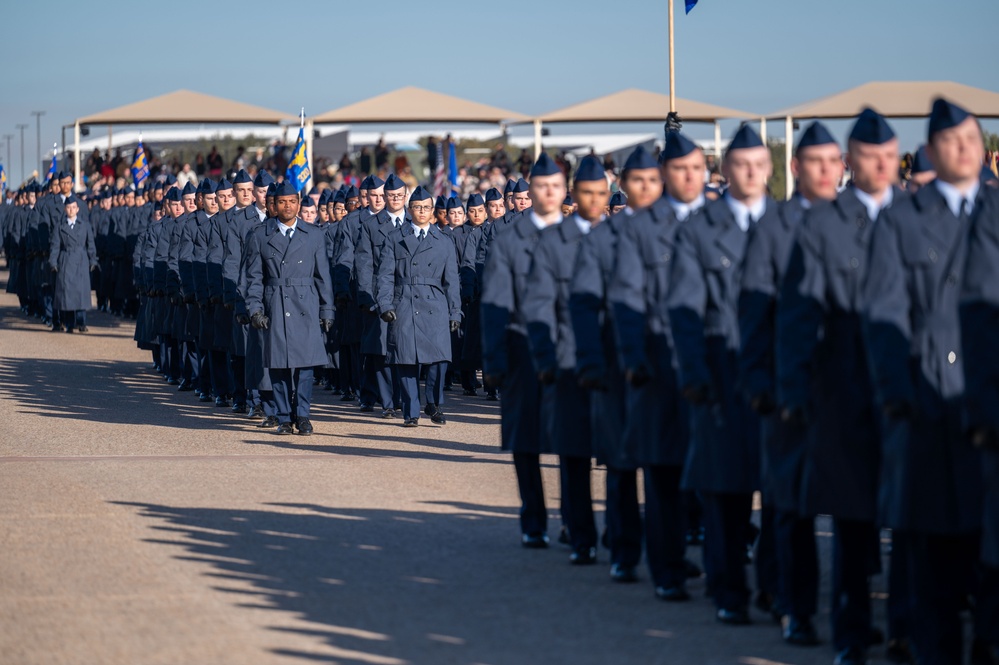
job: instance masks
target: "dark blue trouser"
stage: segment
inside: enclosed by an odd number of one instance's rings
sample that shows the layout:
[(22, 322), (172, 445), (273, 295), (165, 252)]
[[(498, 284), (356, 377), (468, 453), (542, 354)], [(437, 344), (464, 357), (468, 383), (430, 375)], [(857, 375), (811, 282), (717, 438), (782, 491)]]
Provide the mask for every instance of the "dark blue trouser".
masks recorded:
[(898, 531), (891, 531), (891, 553), (889, 559), (888, 594), (887, 605), (888, 633), (889, 639), (908, 639), (911, 635), (912, 627), (910, 578), (909, 547), (906, 541), (906, 534)]
[(199, 377), (199, 370), (200, 364), (198, 360), (198, 353), (194, 342), (190, 341), (180, 341), (179, 346), (182, 360), (181, 365), (181, 378), (184, 383), (193, 384), (197, 384)]
[(230, 354), (230, 365), (232, 370), (233, 384), (233, 400), (235, 404), (246, 404), (248, 399), (245, 370), (246, 360), (246, 356)]
[(612, 563), (632, 567), (637, 565), (641, 559), (642, 550), (643, 528), (637, 488), (637, 471), (633, 469), (620, 469), (608, 466), (606, 472), (606, 502), (605, 521)]
[(776, 599), (779, 595), (779, 568), (775, 527), (776, 509), (770, 505), (763, 505), (761, 509), (760, 530), (756, 541), (754, 557), (754, 564), (756, 575), (756, 583), (758, 591), (767, 593)]
[(425, 365), (427, 371), (425, 389), (425, 400), (427, 404), (433, 404), (439, 406), (444, 403), (444, 379), (449, 365), (446, 361)]
[(196, 383), (196, 387), (199, 392), (205, 393), (209, 393), (211, 389), (210, 352), (208, 349), (198, 348), (197, 354), (198, 360), (198, 380)]
[(978, 561), (980, 549), (980, 537), (978, 533), (958, 535), (929, 535), (909, 532), (904, 535), (905, 548), (908, 552), (912, 626), (911, 640), (921, 665), (936, 665), (959, 664), (963, 658), (963, 627), (960, 615), (969, 594), (978, 594)]
[(395, 365), (394, 369), (399, 378), (400, 383), (402, 390), (402, 398), (401, 405), (404, 419), (420, 418), (419, 379), (420, 365)]
[(513, 460), (521, 499), (520, 524), (522, 533), (527, 535), (542, 534), (547, 533), (547, 514), (539, 455), (531, 453), (521, 453), (513, 452)]
[(778, 560), (778, 608), (783, 615), (789, 615), (802, 619), (810, 618), (817, 613), (819, 577), (819, 563), (814, 528), (814, 519), (810, 517), (801, 517), (793, 512), (777, 511), (774, 519), (777, 562)]
[(705, 530), (705, 543), (704, 547), (705, 567), (708, 572), (707, 585), (717, 608), (731, 610), (745, 609), (748, 605), (749, 593), (746, 578), (746, 531), (752, 512), (752, 493), (725, 493), (701, 492)]
[(86, 326), (86, 310), (62, 310), (60, 313), (62, 322), (63, 322), (67, 329), (72, 330), (75, 328), (81, 328)]
[(591, 457), (560, 456), (561, 488), (565, 515), (564, 520), (569, 531), (570, 543), (575, 551), (597, 546), (597, 532), (592, 503), (591, 480)]
[(385, 362), (385, 356), (366, 354), (364, 358), (364, 382), (362, 386), (362, 403), (369, 403), (365, 400), (372, 398), (376, 401), (381, 403), (383, 409), (393, 409), (395, 405), (393, 398), (397, 396), (401, 398), (401, 385), (396, 396), (396, 386), (399, 382), (392, 370)]
[(182, 361), (179, 342), (174, 337), (165, 337), (168, 364), (166, 368), (166, 374), (169, 379), (180, 380), (181, 376)]
[(648, 465), (644, 469), (646, 501), (645, 506), (645, 522), (647, 561), (654, 586), (670, 588), (684, 585), (686, 579), (685, 548), (685, 524), (682, 495), (679, 488), (682, 471), (682, 466)]
[(873, 523), (834, 518), (833, 562), (832, 567), (831, 617), (834, 648), (839, 651), (849, 648), (867, 649), (872, 629), (869, 577), (880, 572), (878, 531)]
[(999, 569), (985, 564), (981, 564), (981, 574), (977, 600), (978, 614), (976, 624), (976, 631), (979, 638), (999, 649)]
[(310, 410), (314, 379), (314, 369), (310, 367), (289, 369), (269, 369), (279, 423), (290, 423), (293, 411), (299, 419), (310, 417)]
[(224, 350), (212, 349), (210, 353), (210, 368), (212, 385), (212, 389), (216, 397), (230, 395), (234, 390), (234, 383), (227, 354)]

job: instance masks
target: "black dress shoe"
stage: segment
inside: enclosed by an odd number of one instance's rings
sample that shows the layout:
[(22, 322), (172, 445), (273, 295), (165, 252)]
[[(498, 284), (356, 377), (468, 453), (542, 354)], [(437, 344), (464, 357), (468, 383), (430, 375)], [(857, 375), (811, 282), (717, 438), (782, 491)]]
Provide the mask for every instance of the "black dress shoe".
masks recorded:
[(217, 396), (215, 402), (215, 406), (221, 408), (225, 408), (230, 407), (230, 402), (226, 397), (222, 396)]
[(180, 385), (180, 381), (176, 379), (171, 377), (167, 377), (166, 382), (169, 385)]
[[(907, 664), (916, 663), (915, 658), (906, 639), (892, 639), (888, 641), (885, 653), (885, 659), (892, 663)], [(990, 665), (992, 661), (986, 660), (981, 663), (976, 662), (974, 644), (973, 644), (971, 661), (971, 665)]]
[(80, 326), (79, 329), (78, 329), (80, 333), (87, 333), (89, 329), (88, 328), (87, 326), (83, 325), (84, 326)]
[(466, 389), (462, 392), (464, 396), (477, 396), (477, 391), (473, 389)]
[(442, 410), (436, 405), (431, 405), (427, 404), (426, 411), (430, 416), (433, 423), (441, 425), (446, 424), (446, 419)]
[(419, 418), (405, 418), (403, 425), (405, 427), (418, 427), (419, 423)]
[(680, 602), (689, 601), (692, 597), (682, 584), (677, 586), (657, 586), (655, 589), (655, 594), (658, 599), (668, 602)]
[(817, 632), (814, 626), (809, 618), (800, 618), (787, 615), (782, 620), (782, 639), (789, 644), (797, 646), (816, 646), (820, 644)]
[(717, 611), (716, 616), (717, 621), (730, 625), (749, 625), (751, 622), (747, 608), (727, 609), (722, 608)]
[(294, 433), (291, 423), (282, 423), (277, 426), (276, 433), (280, 435), (290, 435)]
[(636, 570), (634, 566), (620, 564), (614, 563), (611, 568), (610, 573), (611, 580), (618, 583), (627, 583), (636, 582), (638, 578)]
[(240, 414), (244, 415), (248, 413), (248, 407), (246, 403), (235, 403), (231, 409), (233, 413)]
[(365, 413), (374, 412), (374, 406), (370, 404), (363, 404), (363, 402), (360, 406), (359, 411)]
[(345, 402), (353, 401), (357, 398), (353, 392), (347, 391), (342, 396), (340, 401)]
[(389, 419), (395, 417), (395, 413), (394, 410), (390, 409), (384, 409), (381, 414), (382, 418)]
[(880, 629), (876, 627), (871, 627), (870, 635), (869, 637), (867, 646), (875, 646), (879, 645), (884, 644), (885, 640), (885, 636), (884, 632)]
[(194, 390), (193, 384), (186, 382), (182, 382), (178, 388), (178, 392), (190, 392)]
[(559, 544), (568, 545), (570, 544), (569, 533), (567, 527), (563, 525), (560, 529), (559, 535), (557, 541)]
[(209, 393), (205, 392), (199, 395), (199, 402), (203, 402), (203, 403), (212, 401), (212, 399)]
[(446, 392), (450, 392), (453, 390), (453, 386), (451, 385), (446, 385), (441, 389)]
[(703, 573), (702, 569), (692, 561), (688, 559), (684, 559), (685, 571), (685, 576), (689, 579), (695, 579), (701, 577)]
[(60, 324), (55, 324), (51, 326), (50, 332), (62, 332), (64, 329), (62, 325)]
[(277, 416), (268, 416), (257, 424), (257, 427), (262, 428), (271, 428), (276, 427), (279, 423)]
[(597, 561), (597, 551), (595, 547), (585, 547), (574, 550), (570, 555), (570, 563), (573, 565), (594, 565)]
[(299, 435), (307, 436), (312, 434), (314, 431), (312, 424), (308, 418), (299, 418), (296, 425)]
[(497, 393), (493, 392), (489, 393), (487, 393), (486, 397), (486, 401), (498, 401), (499, 399)]
[(839, 652), (834, 661), (834, 665), (866, 665), (867, 660), (866, 655), (863, 650), (857, 647), (850, 647)]
[(246, 417), (251, 420), (265, 420), (265, 415), (262, 408), (263, 407), (256, 406), (252, 407)]
[(543, 549), (548, 547), (549, 539), (547, 535), (542, 533), (536, 533), (532, 534), (522, 534), (522, 547), (529, 549)]

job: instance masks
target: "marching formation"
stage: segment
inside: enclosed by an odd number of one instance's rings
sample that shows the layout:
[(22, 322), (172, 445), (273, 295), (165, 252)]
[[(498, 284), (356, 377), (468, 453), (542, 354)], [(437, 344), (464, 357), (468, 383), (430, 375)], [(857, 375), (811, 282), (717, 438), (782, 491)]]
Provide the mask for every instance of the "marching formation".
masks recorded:
[[(779, 204), (768, 196), (771, 153), (750, 126), (740, 127), (722, 159), (725, 193), (705, 199), (705, 156), (693, 141), (672, 130), (658, 159), (638, 147), (625, 163), (613, 197), (601, 162), (586, 156), (568, 181), (558, 164), (543, 152), (528, 176), (462, 202), (408, 187), (396, 174), (300, 196), (290, 181), (276, 182), (266, 171), (181, 187), (169, 176), (137, 190), (107, 191), (79, 200), (71, 177), (59, 173), (46, 193), (29, 184), (0, 215), (11, 292), (53, 331), (84, 332), (93, 288), (100, 309), (136, 319), (135, 340), (170, 384), (282, 434), (310, 435), (312, 390), (318, 385), (406, 427), (446, 423), (445, 392), (458, 382), (466, 395), (500, 400), (502, 448), (512, 453), (521, 503), (521, 544), (532, 550), (550, 545), (540, 455), (559, 455), (562, 531), (573, 565), (595, 565), (600, 541), (609, 549), (613, 582), (636, 582), (643, 552), (656, 596), (666, 602), (690, 602), (687, 579), (702, 574), (685, 556), (688, 544), (703, 544), (705, 585), (719, 623), (749, 624), (751, 604), (779, 623), (781, 637), (792, 645), (818, 645), (819, 566), (814, 517), (829, 514), (833, 524), (831, 640), (839, 664), (865, 663), (869, 647), (886, 639), (872, 621), (870, 577), (888, 573), (888, 658), (927, 665), (964, 663), (964, 611), (973, 612), (972, 663), (999, 663), (999, 367), (999, 193), (983, 173), (984, 145), (976, 118), (943, 99), (936, 100), (909, 192), (898, 189), (899, 146), (890, 125), (871, 108), (857, 116), (844, 153), (823, 124), (809, 125), (794, 148), (795, 197)], [(602, 539), (592, 510), (592, 460), (606, 467), (606, 526)], [(889, 569), (882, 572), (880, 529), (891, 530)], [(748, 546), (753, 549), (755, 596), (747, 577)], [(751, 522), (757, 491), (762, 501), (758, 527)], [(838, 188), (847, 165), (851, 183)]]

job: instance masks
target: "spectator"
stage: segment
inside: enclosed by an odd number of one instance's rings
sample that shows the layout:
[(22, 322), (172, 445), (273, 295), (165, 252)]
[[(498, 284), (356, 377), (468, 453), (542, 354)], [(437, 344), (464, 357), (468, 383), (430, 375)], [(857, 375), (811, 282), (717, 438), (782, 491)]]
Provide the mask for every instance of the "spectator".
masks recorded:
[(371, 157), (368, 151), (367, 147), (362, 147), (359, 157), (359, 163), (360, 173), (366, 176), (370, 174), (372, 166)]
[(216, 146), (213, 145), (207, 159), (207, 164), (209, 176), (216, 181), (220, 180), (222, 176), (223, 164), (223, 159)]
[(189, 183), (196, 187), (200, 181), (195, 171), (193, 171), (189, 163), (184, 163), (183, 166), (177, 176), (178, 186), (182, 188)]
[(375, 164), (377, 172), (381, 172), (385, 166), (386, 168), (389, 161), (389, 152), (384, 137), (380, 137), (375, 149)]
[(196, 176), (198, 177), (199, 181), (204, 178), (206, 174), (207, 168), (206, 162), (203, 153), (198, 153), (196, 154), (194, 167)]
[(427, 164), (431, 174), (435, 174), (438, 164), (438, 140), (432, 136), (428, 138), (427, 149)]

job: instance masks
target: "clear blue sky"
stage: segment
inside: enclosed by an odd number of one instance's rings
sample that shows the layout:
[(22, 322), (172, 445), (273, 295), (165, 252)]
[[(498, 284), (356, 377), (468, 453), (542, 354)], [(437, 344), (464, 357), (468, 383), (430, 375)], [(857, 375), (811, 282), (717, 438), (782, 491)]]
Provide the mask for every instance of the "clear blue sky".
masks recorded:
[[(35, 110), (47, 111), (42, 120), (42, 149), (59, 140), (59, 127), (78, 117), (185, 87), (289, 112), (317, 113), (406, 85), (416, 85), (533, 115), (632, 86), (666, 92), (668, 87), (666, 0), (496, 0), (363, 1), (303, 0), (218, 2), (181, 0), (160, 3), (113, 0), (96, 6), (56, 0), (47, 3), (15, 2), (4, 6), (0, 50), (4, 79), (0, 101), (0, 156), (15, 180), (19, 165), (19, 123), (25, 123), (26, 169), (35, 158)], [(999, 91), (999, 0), (702, 0), (690, 15), (683, 15), (682, 0), (676, 0), (677, 95), (763, 114), (873, 80), (950, 80)], [(923, 134), (924, 122), (898, 123), (905, 150)], [(606, 127), (600, 131), (632, 130), (661, 131), (661, 123), (645, 127)], [(8, 165), (3, 134), (14, 134)], [(708, 137), (710, 130), (689, 126), (693, 136)]]

